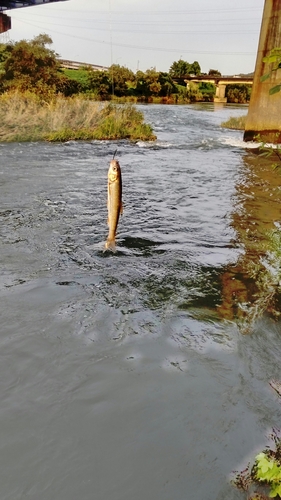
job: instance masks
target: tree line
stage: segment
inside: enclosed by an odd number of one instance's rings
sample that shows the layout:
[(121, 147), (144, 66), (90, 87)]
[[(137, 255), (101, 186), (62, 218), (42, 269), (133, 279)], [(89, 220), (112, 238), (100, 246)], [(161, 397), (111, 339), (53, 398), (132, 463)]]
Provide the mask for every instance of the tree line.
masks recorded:
[[(41, 34), (29, 41), (24, 40), (0, 45), (0, 93), (15, 89), (21, 92), (35, 92), (39, 95), (46, 96), (59, 93), (65, 96), (72, 96), (76, 94), (84, 94), (94, 99), (105, 100), (116, 98), (139, 101), (178, 102), (212, 101), (215, 94), (215, 86), (210, 83), (195, 83), (191, 82), (187, 88), (184, 80), (187, 75), (192, 75), (196, 76), (201, 74), (200, 64), (196, 61), (189, 63), (181, 59), (172, 63), (168, 72), (159, 72), (153, 67), (144, 72), (139, 70), (135, 73), (127, 67), (116, 64), (111, 65), (107, 70), (99, 71), (87, 66), (78, 70), (68, 70), (61, 67), (57, 53), (49, 47), (52, 45), (52, 40), (47, 34)], [(247, 85), (229, 85), (226, 94), (229, 102), (248, 102), (251, 91)], [(210, 69), (209, 74), (220, 74), (218, 70)]]

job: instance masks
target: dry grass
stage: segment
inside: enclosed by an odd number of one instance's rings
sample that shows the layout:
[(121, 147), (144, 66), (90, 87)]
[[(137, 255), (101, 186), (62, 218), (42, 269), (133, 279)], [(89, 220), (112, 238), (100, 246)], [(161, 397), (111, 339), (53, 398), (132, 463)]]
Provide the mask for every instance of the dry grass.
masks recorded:
[(222, 127), (225, 128), (240, 130), (245, 130), (245, 125), (246, 115), (242, 115), (244, 116), (236, 117), (230, 117), (229, 120), (226, 121), (221, 124)]
[(151, 126), (144, 123), (142, 114), (133, 105), (122, 105), (92, 101), (81, 97), (66, 98), (59, 96), (44, 100), (33, 94), (13, 92), (0, 95), (0, 142), (19, 141), (36, 141), (40, 140), (61, 141), (80, 139), (88, 140), (95, 139), (113, 139), (150, 140), (155, 139)]

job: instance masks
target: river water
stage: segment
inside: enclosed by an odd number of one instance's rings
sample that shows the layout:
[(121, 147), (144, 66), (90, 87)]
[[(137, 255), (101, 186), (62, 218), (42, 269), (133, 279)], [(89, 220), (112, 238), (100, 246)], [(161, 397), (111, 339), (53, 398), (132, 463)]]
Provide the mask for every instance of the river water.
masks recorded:
[[(271, 429), (281, 424), (281, 400), (269, 385), (270, 378), (280, 378), (281, 330), (279, 321), (270, 314), (265, 286), (258, 285), (262, 264), (259, 249), (269, 231), (277, 227), (280, 220), (280, 176), (272, 170), (270, 162), (245, 149), (241, 132), (221, 129), (222, 120), (247, 113), (244, 107), (199, 104), (189, 106), (157, 105), (139, 106), (159, 137), (155, 143), (103, 142), (70, 142), (65, 144), (17, 143), (0, 145), (1, 288), (0, 383), (0, 500), (231, 500), (245, 497), (229, 483), (234, 470), (240, 470), (268, 443), (267, 436)], [(123, 175), (124, 213), (119, 223), (117, 253), (102, 252), (107, 233), (107, 169), (116, 147)]]

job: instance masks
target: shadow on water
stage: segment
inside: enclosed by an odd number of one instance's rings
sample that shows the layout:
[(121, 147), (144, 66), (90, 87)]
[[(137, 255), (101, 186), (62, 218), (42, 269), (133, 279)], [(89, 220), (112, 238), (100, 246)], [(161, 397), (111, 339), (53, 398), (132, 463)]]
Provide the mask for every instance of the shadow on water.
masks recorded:
[[(155, 256), (156, 252), (165, 254), (165, 270), (163, 274), (159, 268), (151, 269), (149, 275), (133, 283), (141, 293), (145, 306), (151, 309), (163, 308), (165, 303), (197, 317), (201, 309), (203, 318), (220, 319), (235, 321), (244, 334), (253, 331), (256, 320), (266, 314), (276, 319), (281, 315), (280, 269), (281, 251), (278, 255), (278, 247), (281, 240), (281, 231), (279, 227), (281, 203), (280, 192), (280, 174), (274, 170), (270, 161), (255, 154), (247, 154), (243, 159), (233, 198), (234, 205), (231, 215), (231, 224), (235, 232), (235, 237), (231, 244), (222, 244), (222, 248), (241, 248), (240, 254), (235, 261), (219, 267), (197, 265), (184, 258), (169, 260), (169, 254), (155, 242), (139, 238), (124, 238), (122, 245), (139, 252), (143, 256)], [(206, 247), (213, 247), (205, 243)]]
[(124, 249), (128, 249), (134, 252), (135, 256), (149, 257), (155, 254), (160, 254), (165, 253), (165, 250), (161, 249), (161, 243), (153, 241), (149, 239), (136, 237), (125, 236), (120, 243), (120, 248)]
[(221, 275), (222, 301), (218, 311), (223, 318), (237, 321), (244, 331), (251, 331), (254, 322), (265, 313), (269, 313), (273, 318), (278, 318), (281, 312), (280, 278), (280, 250), (278, 253), (278, 242), (280, 242), (280, 230), (279, 226), (281, 205), (280, 192), (280, 175), (272, 166), (272, 162), (259, 156), (252, 154), (244, 157), (244, 165), (239, 181), (236, 186), (235, 204), (232, 216), (232, 224), (236, 232), (238, 242), (243, 248), (243, 252), (237, 262), (228, 266)]

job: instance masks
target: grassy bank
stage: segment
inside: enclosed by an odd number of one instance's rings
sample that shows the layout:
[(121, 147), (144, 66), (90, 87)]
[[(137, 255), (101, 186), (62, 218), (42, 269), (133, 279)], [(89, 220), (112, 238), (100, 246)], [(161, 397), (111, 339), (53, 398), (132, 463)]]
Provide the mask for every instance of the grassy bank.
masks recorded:
[(14, 92), (0, 95), (0, 142), (25, 141), (37, 141), (41, 140), (54, 141), (106, 139), (155, 140), (151, 125), (144, 123), (143, 114), (130, 104), (124, 105), (95, 102), (81, 97), (67, 98), (58, 96), (46, 101), (32, 94), (23, 94)]
[(238, 130), (245, 130), (245, 127), (246, 115), (242, 115), (244, 116), (236, 117), (230, 117), (227, 121), (223, 122), (222, 122), (221, 126), (224, 128), (226, 128)]

